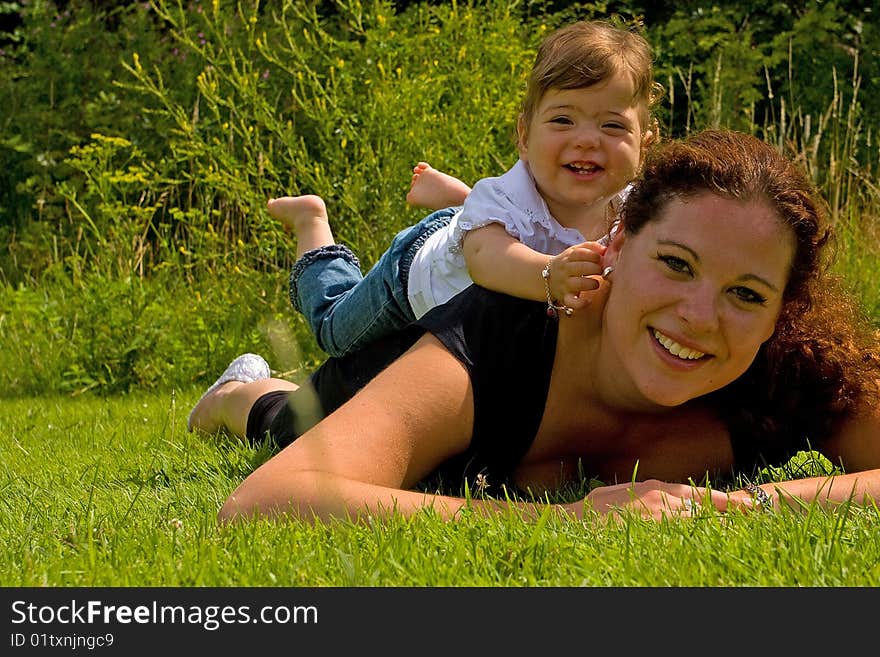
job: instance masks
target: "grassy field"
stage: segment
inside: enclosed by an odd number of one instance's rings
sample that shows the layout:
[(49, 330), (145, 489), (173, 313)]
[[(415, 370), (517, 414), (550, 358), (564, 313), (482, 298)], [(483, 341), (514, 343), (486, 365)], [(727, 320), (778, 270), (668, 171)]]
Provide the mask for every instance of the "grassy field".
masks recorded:
[(215, 523), (218, 507), (243, 477), (270, 454), (223, 437), (198, 437), (185, 431), (186, 413), (200, 390), (119, 397), (51, 397), (0, 402), (2, 453), (0, 532), (0, 586), (210, 586), (312, 587), (435, 586), (651, 586), (819, 586), (840, 587), (880, 585), (880, 510), (847, 508), (831, 514), (818, 509), (724, 516), (709, 513), (690, 519), (658, 523), (632, 519), (615, 526), (567, 522), (550, 515), (536, 522), (524, 522), (513, 516), (444, 523), (427, 514), (410, 519), (397, 518), (369, 524), (250, 523), (224, 528)]

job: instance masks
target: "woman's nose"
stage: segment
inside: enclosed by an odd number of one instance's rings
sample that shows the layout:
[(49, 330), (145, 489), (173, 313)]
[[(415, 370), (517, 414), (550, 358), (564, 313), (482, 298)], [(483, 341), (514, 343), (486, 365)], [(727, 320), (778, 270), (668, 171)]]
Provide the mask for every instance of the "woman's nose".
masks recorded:
[(707, 285), (691, 288), (689, 294), (682, 299), (679, 305), (679, 314), (690, 329), (695, 332), (705, 333), (717, 330), (719, 326), (719, 314), (717, 298), (714, 292)]

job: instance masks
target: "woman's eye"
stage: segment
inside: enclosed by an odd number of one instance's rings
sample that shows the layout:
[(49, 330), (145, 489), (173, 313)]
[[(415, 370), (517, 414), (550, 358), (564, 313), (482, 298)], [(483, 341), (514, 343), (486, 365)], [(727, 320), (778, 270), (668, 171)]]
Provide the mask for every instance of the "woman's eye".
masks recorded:
[(675, 256), (663, 255), (659, 255), (658, 259), (662, 261), (671, 271), (678, 273), (690, 273), (691, 271), (690, 265), (683, 259)]
[(731, 290), (738, 300), (751, 304), (756, 304), (761, 305), (765, 304), (767, 300), (766, 297), (751, 289), (746, 287), (736, 287)]

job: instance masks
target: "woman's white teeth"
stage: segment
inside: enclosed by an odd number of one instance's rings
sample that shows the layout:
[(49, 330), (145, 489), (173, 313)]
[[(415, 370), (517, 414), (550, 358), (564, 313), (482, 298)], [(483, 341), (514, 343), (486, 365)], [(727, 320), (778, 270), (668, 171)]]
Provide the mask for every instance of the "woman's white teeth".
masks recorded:
[(671, 353), (679, 358), (693, 360), (703, 357), (705, 353), (700, 351), (685, 347), (665, 335), (654, 329), (653, 333), (658, 342)]

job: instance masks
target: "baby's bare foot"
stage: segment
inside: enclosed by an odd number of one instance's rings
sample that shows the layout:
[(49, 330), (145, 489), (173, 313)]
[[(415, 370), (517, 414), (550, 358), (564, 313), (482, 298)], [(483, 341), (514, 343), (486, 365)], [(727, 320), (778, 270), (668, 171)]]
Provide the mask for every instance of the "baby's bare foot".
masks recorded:
[(325, 203), (318, 195), (303, 195), (294, 197), (287, 196), (271, 199), (267, 202), (267, 210), (272, 217), (280, 221), (286, 231), (293, 230), (298, 233), (301, 229), (317, 221), (328, 222), (328, 218)]
[(329, 222), (325, 202), (317, 195), (304, 195), (295, 197), (281, 197), (268, 200), (267, 207), (269, 214), (280, 222), (286, 231), (294, 231), (297, 239), (296, 252), (297, 260), (308, 251), (333, 244), (334, 240)]
[(412, 206), (435, 210), (461, 205), (471, 190), (469, 186), (457, 178), (433, 168), (427, 162), (419, 162), (413, 169), (413, 173), (410, 190), (406, 197), (408, 204)]

